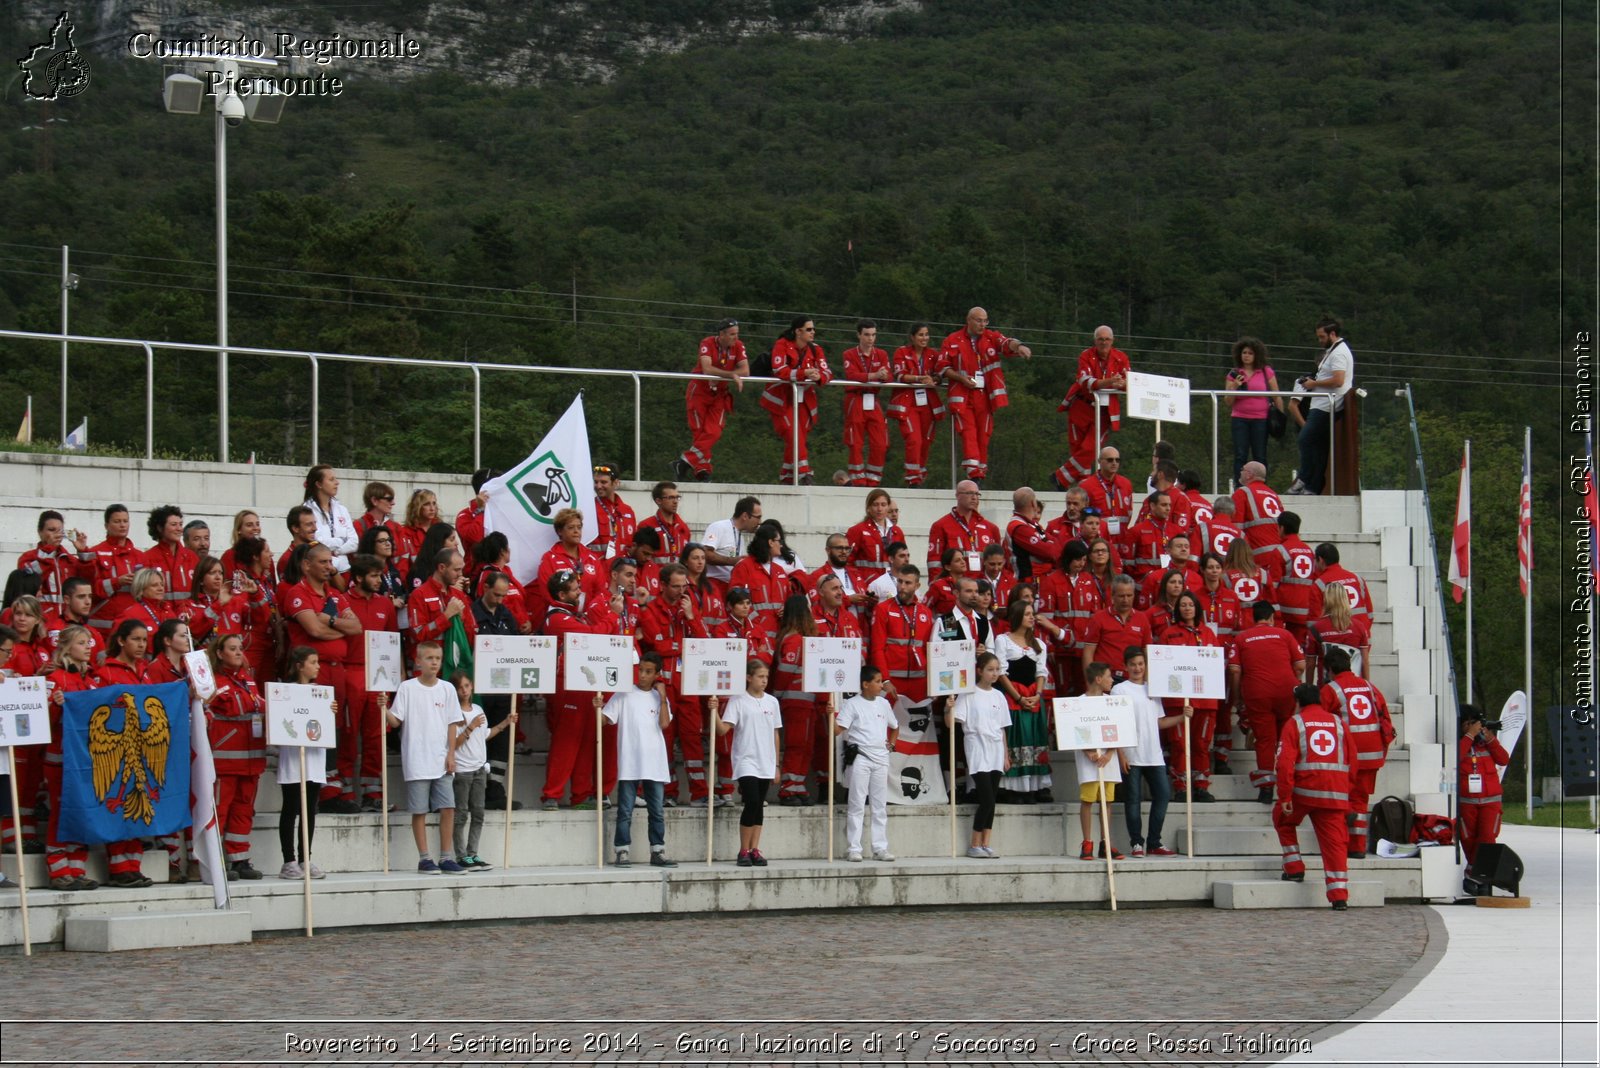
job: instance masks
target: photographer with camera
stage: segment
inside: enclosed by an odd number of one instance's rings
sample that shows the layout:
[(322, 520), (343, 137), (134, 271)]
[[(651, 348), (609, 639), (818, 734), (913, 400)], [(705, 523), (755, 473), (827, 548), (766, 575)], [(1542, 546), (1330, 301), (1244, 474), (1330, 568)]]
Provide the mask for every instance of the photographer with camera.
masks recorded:
[(1486, 720), (1477, 705), (1463, 705), (1461, 712), (1462, 735), (1458, 749), (1459, 835), (1469, 865), (1474, 861), (1479, 845), (1495, 843), (1501, 826), (1502, 806), (1501, 784), (1498, 769), (1509, 762), (1509, 755), (1495, 735), (1503, 726), (1499, 720)]

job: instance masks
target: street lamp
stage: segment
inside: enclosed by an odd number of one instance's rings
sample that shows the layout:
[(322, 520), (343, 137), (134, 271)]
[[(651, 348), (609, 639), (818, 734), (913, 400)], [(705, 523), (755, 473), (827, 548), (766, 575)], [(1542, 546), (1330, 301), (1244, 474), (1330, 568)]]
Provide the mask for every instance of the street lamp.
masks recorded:
[(167, 75), (163, 85), (163, 104), (168, 113), (199, 114), (208, 88), (212, 90), (214, 109), (216, 192), (218, 379), (219, 461), (228, 461), (229, 445), (227, 231), (226, 198), (226, 127), (240, 127), (246, 120), (274, 124), (280, 120), (284, 98), (272, 88), (258, 83), (245, 86), (251, 103), (247, 106), (238, 91), (239, 67), (276, 68), (275, 60), (208, 55), (193, 57), (201, 63), (212, 64), (204, 80), (180, 71)]

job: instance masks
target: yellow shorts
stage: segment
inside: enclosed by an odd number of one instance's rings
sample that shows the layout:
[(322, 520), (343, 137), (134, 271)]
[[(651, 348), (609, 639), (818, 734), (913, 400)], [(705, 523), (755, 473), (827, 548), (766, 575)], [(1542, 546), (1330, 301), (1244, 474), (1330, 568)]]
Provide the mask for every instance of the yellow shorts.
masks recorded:
[[(1096, 782), (1080, 783), (1080, 802), (1089, 803), (1096, 801), (1099, 796), (1100, 783)], [(1107, 803), (1114, 801), (1116, 783), (1108, 782), (1103, 784)]]

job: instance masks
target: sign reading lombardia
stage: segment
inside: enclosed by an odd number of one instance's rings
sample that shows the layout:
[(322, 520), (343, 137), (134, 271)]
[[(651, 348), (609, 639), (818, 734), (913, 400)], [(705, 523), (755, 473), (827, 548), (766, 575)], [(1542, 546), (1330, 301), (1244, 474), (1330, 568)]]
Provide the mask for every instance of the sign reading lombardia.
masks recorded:
[(684, 639), (678, 690), (685, 695), (730, 695), (742, 691), (744, 686), (747, 643), (744, 639)]
[(1106, 695), (1095, 697), (1057, 698), (1053, 703), (1056, 725), (1057, 749), (1065, 751), (1131, 747), (1137, 743), (1137, 727), (1132, 699), (1125, 695)]
[(556, 691), (558, 642), (555, 636), (478, 635), (474, 649), (474, 688), (478, 693), (491, 694), (532, 693), (550, 693)]
[(608, 692), (631, 687), (634, 679), (633, 666), (634, 645), (632, 639), (622, 635), (569, 633), (563, 636), (563, 687), (567, 690), (581, 692)]
[(835, 693), (840, 694), (857, 692), (860, 688), (860, 676), (862, 661), (862, 646), (860, 638), (837, 638), (807, 637), (803, 639), (802, 656), (803, 690), (813, 694)]
[(303, 747), (333, 747), (337, 742), (333, 709), (333, 689), (327, 686), (278, 683), (268, 683), (266, 687), (267, 707), (267, 744), (275, 746)]

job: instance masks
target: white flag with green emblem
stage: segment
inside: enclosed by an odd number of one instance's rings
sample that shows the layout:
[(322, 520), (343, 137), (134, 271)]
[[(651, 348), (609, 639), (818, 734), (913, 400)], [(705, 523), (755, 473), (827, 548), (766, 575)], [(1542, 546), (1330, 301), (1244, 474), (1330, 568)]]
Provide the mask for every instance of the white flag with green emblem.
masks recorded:
[(581, 393), (526, 459), (483, 487), (489, 492), (485, 516), (485, 530), (503, 532), (509, 541), (511, 570), (521, 583), (536, 579), (542, 557), (558, 540), (553, 525), (554, 517), (565, 508), (578, 508), (583, 514), (583, 544), (589, 543), (598, 536), (591, 492), (592, 462)]

